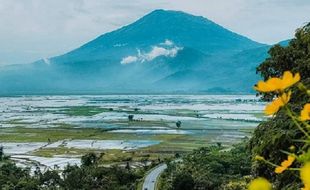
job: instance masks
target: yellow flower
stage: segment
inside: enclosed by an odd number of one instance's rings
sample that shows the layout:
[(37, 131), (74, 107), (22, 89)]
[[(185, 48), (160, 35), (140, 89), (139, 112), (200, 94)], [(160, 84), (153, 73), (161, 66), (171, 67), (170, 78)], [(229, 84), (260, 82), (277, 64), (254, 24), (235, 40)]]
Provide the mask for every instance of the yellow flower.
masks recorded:
[(262, 92), (270, 92), (278, 90), (281, 85), (281, 79), (277, 78), (272, 78), (268, 79), (265, 83), (264, 81), (259, 81), (255, 87), (253, 88), (256, 90)]
[(290, 155), (289, 155), (287, 160), (284, 161), (280, 164), (282, 165), (275, 168), (275, 172), (279, 174), (280, 173), (281, 173), (286, 170), (289, 166), (291, 166), (295, 159), (295, 157)]
[(268, 79), (266, 82), (260, 80), (254, 88), (256, 90), (262, 92), (271, 92), (279, 90), (282, 91), (298, 82), (300, 80), (300, 76), (299, 73), (296, 73), (293, 77), (293, 74), (289, 71), (285, 71), (282, 77), (280, 78), (276, 78), (276, 77)]
[(282, 82), (280, 90), (284, 90), (289, 87), (293, 85), (299, 81), (300, 80), (300, 76), (299, 73), (296, 73), (293, 77), (293, 74), (289, 71), (285, 71), (283, 76), (282, 78)]
[(300, 175), (303, 182), (305, 186), (305, 189), (308, 189), (306, 190), (310, 189), (310, 162), (307, 163), (301, 168)]
[(287, 92), (289, 93), (284, 93), (279, 97), (269, 104), (267, 105), (264, 111), (265, 114), (268, 115), (272, 115), (279, 111), (280, 108), (289, 102), (291, 95), (291, 91)]
[(270, 182), (267, 180), (263, 178), (256, 178), (258, 179), (254, 179), (249, 185), (248, 190), (271, 190), (272, 187)]
[(310, 186), (305, 185), (306, 186), (300, 189), (302, 190), (310, 190)]
[(310, 103), (306, 103), (308, 104), (305, 104), (303, 110), (301, 112), (301, 116), (300, 117), (301, 121), (305, 121), (310, 120)]

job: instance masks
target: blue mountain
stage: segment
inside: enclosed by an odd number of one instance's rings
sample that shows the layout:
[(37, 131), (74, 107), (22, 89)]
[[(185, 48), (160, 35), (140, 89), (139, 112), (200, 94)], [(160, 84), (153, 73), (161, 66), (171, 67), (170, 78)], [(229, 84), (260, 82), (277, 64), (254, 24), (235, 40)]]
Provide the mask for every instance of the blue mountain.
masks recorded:
[(104, 34), (78, 48), (63, 55), (37, 61), (31, 64), (8, 66), (0, 68), (0, 94), (40, 94), (63, 93), (67, 94), (108, 93), (116, 93), (173, 92), (190, 92), (247, 93), (252, 91), (252, 87), (258, 77), (255, 73), (255, 67), (267, 57), (270, 46), (259, 43), (229, 30), (203, 17), (192, 15), (179, 11), (155, 10), (133, 23), (112, 32)]

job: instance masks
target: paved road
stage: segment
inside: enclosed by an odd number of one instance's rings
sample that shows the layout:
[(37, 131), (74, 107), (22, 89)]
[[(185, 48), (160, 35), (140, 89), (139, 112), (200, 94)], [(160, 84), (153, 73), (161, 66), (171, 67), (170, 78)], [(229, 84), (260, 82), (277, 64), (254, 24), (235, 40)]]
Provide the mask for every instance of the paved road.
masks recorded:
[(167, 168), (167, 165), (166, 164), (162, 164), (160, 165), (155, 168), (146, 176), (143, 186), (142, 190), (155, 190), (155, 187), (156, 181), (161, 173)]

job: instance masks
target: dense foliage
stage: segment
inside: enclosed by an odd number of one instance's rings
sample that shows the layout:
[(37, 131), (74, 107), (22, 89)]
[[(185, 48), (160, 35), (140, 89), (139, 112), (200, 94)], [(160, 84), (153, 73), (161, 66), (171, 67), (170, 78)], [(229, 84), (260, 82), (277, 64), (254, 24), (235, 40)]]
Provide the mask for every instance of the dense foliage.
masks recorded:
[[(285, 112), (285, 110), (281, 110), (277, 115), (265, 122), (261, 123), (255, 131), (253, 137), (250, 141), (249, 146), (252, 152), (253, 156), (258, 155), (273, 163), (281, 163), (281, 161), (286, 159), (287, 155), (282, 152), (300, 152), (307, 149), (302, 141), (297, 141), (297, 139), (304, 139), (304, 134), (296, 127), (291, 119)], [(271, 56), (256, 69), (262, 76), (266, 80), (271, 77), (279, 77), (286, 71), (291, 71), (294, 73), (300, 73), (302, 83), (309, 88), (310, 80), (310, 23), (297, 31), (294, 39), (292, 39), (287, 47), (276, 45), (269, 52)], [(301, 186), (298, 173), (290, 172), (285, 172), (278, 175), (274, 172), (274, 168), (270, 167), (265, 162), (253, 162), (253, 172), (254, 176), (261, 176), (272, 180), (272, 182), (275, 186), (275, 189), (297, 189)], [(305, 86), (299, 86), (292, 89), (292, 97), (288, 105), (294, 112), (299, 113), (305, 103), (309, 102), (309, 97), (303, 90)], [(264, 93), (262, 98), (269, 100), (273, 98), (275, 94), (273, 93)], [(290, 149), (293, 144), (294, 150)]]
[(64, 189), (69, 190), (86, 190), (90, 189), (94, 190), (98, 189), (103, 190), (132, 190), (137, 188), (137, 183), (144, 175), (144, 171), (141, 171), (117, 166), (105, 167), (100, 166), (97, 161), (99, 159), (95, 154), (91, 153), (83, 156), (81, 166), (74, 165), (65, 167), (64, 171), (52, 170), (48, 170), (42, 173), (38, 168), (32, 175), (29, 168), (25, 169), (16, 166), (9, 158), (1, 159), (0, 164), (0, 189), (7, 190), (37, 190), (41, 189), (52, 190), (60, 190)]
[(225, 150), (218, 146), (214, 146), (198, 149), (183, 157), (183, 159), (179, 161), (168, 163), (168, 169), (163, 173), (161, 181), (161, 190), (188, 190), (195, 189), (204, 190), (211, 189), (215, 190), (230, 189), (246, 189), (246, 176), (250, 175), (251, 167), (251, 159), (250, 154), (246, 149), (245, 143), (234, 146), (231, 150)]
[[(275, 116), (267, 121), (261, 123), (255, 131), (253, 136), (247, 144), (247, 148), (241, 144), (235, 147), (230, 151), (221, 151), (216, 147), (211, 147), (199, 149), (188, 155), (179, 163), (175, 162), (169, 164), (168, 168), (162, 176), (161, 185), (163, 190), (220, 189), (232, 190), (235, 189), (241, 190), (247, 188), (248, 179), (258, 176), (264, 177), (270, 179), (275, 189), (299, 189), (302, 185), (300, 180), (298, 171), (294, 172), (284, 172), (280, 174), (276, 174), (273, 167), (264, 162), (255, 162), (249, 158), (259, 155), (273, 163), (281, 163), (288, 156), (283, 152), (301, 152), (309, 148), (304, 142), (296, 139), (304, 139), (304, 135), (295, 125), (291, 119), (284, 110), (280, 110)], [(310, 23), (296, 31), (295, 38), (291, 40), (288, 46), (276, 45), (269, 50), (270, 57), (263, 62), (256, 70), (262, 75), (264, 80), (274, 77), (281, 77), (285, 71), (291, 71), (294, 73), (300, 73), (301, 77), (300, 84), (292, 89), (292, 97), (288, 105), (293, 112), (300, 113), (302, 106), (309, 102), (309, 97), (304, 90), (310, 86)], [(263, 93), (262, 99), (266, 100), (270, 100), (275, 97), (275, 93)], [(251, 177), (246, 177), (251, 174)]]

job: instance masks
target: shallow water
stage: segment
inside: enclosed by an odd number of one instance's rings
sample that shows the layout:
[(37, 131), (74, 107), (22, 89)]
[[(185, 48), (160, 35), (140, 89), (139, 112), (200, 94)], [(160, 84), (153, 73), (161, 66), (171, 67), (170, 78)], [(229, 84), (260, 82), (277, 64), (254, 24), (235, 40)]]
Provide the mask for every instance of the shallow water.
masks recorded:
[(116, 130), (112, 130), (109, 132), (114, 133), (129, 133), (142, 134), (140, 135), (147, 134), (191, 134), (191, 132), (189, 131), (180, 130), (166, 129), (118, 129)]
[[(72, 125), (76, 128), (98, 128), (103, 129), (110, 134), (135, 134), (140, 137), (146, 137), (160, 135), (189, 135), (195, 137), (205, 138), (210, 142), (218, 142), (230, 144), (241, 141), (245, 137), (249, 136), (248, 130), (252, 130), (257, 126), (259, 122), (266, 119), (261, 114), (265, 103), (258, 100), (258, 98), (252, 95), (103, 95), (99, 96), (32, 96), (10, 97), (0, 97), (0, 135), (8, 134), (8, 129), (16, 127), (35, 128), (48, 128), (59, 127), (59, 125)], [(55, 148), (62, 147), (80, 149), (89, 149), (100, 150), (113, 149), (130, 150), (143, 148), (159, 144), (161, 142), (147, 139), (143, 140), (128, 140), (124, 139), (114, 140), (105, 139), (96, 141), (87, 139), (75, 140), (69, 139), (65, 139), (49, 144), (42, 142), (33, 143), (28, 142), (20, 143), (4, 142), (0, 140), (0, 144), (4, 145), (4, 151), (17, 159), (23, 159), (18, 163), (22, 165), (29, 160), (41, 163), (43, 165), (51, 167), (55, 164), (63, 166), (68, 163), (66, 159), (73, 164), (79, 164), (79, 158), (71, 158), (70, 155), (55, 156), (51, 158), (37, 157), (31, 153), (41, 148)], [(106, 110), (96, 114), (84, 115), (69, 115), (65, 111), (78, 106), (88, 107), (95, 106), (99, 108), (103, 108)], [(134, 115), (134, 121), (128, 122), (128, 115)], [(179, 129), (175, 126), (177, 121), (181, 121), (181, 126)]]
[(160, 143), (160, 141), (142, 140), (73, 140), (65, 143), (65, 147), (71, 148), (84, 149), (100, 149), (104, 150), (111, 149), (116, 149), (129, 150), (136, 149), (158, 144)]
[[(158, 134), (178, 134), (201, 133), (196, 129), (200, 129), (204, 131), (217, 129), (221, 130), (228, 129), (252, 129), (256, 127), (259, 121), (266, 119), (261, 113), (265, 104), (253, 95), (102, 95), (100, 96), (32, 96), (10, 97), (0, 97), (0, 113), (0, 127), (6, 128), (13, 127), (47, 128), (56, 127), (59, 125), (67, 124), (82, 128), (101, 128), (114, 133)], [(68, 115), (64, 111), (77, 106), (97, 106), (111, 111), (106, 111), (93, 115)], [(136, 123), (128, 128), (128, 115), (133, 114)], [(175, 122), (182, 121), (182, 127), (176, 131)]]
[[(260, 113), (265, 103), (259, 101), (257, 97), (250, 95), (234, 96), (236, 95), (105, 95), (103, 96), (35, 96), (13, 97), (0, 97), (0, 113), (0, 124), (3, 126), (9, 126), (5, 124), (6, 121), (19, 120), (20, 122), (33, 124), (68, 123), (75, 123), (89, 121), (97, 121), (126, 120), (128, 115), (127, 110), (139, 109), (139, 113), (134, 117), (145, 120), (167, 120), (171, 121), (180, 120), (197, 120), (198, 118), (192, 116), (195, 113), (202, 116), (213, 118), (255, 120), (261, 120), (262, 118), (256, 117), (254, 113)], [(112, 108), (118, 111), (105, 112), (92, 116), (78, 116), (74, 117), (58, 113), (62, 109), (74, 106), (98, 106), (104, 108)], [(182, 114), (185, 116), (176, 116)], [(191, 113), (192, 115), (185, 115)]]

